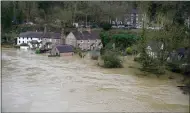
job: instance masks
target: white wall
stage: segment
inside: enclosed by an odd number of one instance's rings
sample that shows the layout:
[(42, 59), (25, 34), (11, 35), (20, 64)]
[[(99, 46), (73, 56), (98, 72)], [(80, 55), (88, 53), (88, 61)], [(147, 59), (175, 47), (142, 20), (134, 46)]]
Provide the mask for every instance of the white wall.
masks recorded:
[[(32, 38), (30, 37), (26, 38), (28, 37), (17, 37), (17, 45), (19, 45), (23, 43), (25, 43), (29, 44), (30, 48), (32, 48), (32, 46), (29, 42), (33, 40), (37, 40), (38, 42), (42, 41), (42, 39), (33, 37)], [(41, 44), (38, 46), (41, 47), (43, 45)]]
[(28, 40), (27, 37), (17, 37), (17, 45), (19, 45), (23, 43), (28, 43), (29, 41), (36, 40), (37, 40), (38, 42), (43, 41), (39, 38), (32, 37), (32, 40), (31, 37), (28, 37)]

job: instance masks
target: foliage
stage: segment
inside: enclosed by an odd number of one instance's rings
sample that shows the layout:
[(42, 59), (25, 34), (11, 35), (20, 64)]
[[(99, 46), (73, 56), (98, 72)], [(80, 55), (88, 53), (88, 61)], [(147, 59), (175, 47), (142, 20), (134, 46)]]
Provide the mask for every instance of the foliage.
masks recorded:
[(126, 49), (126, 53), (130, 55), (132, 54), (132, 48), (131, 47), (127, 47)]
[(120, 58), (118, 56), (117, 52), (109, 50), (106, 50), (105, 54), (102, 56), (102, 58), (104, 62), (104, 67), (109, 68), (121, 68), (122, 66), (122, 64)]
[(104, 32), (104, 31), (100, 33), (101, 40), (103, 47), (103, 49), (106, 45), (107, 44), (108, 44), (110, 40), (109, 36), (109, 32)]
[(101, 27), (106, 31), (110, 30), (112, 26), (110, 26), (112, 25), (106, 22), (103, 23), (99, 26)]
[(128, 47), (133, 45), (131, 44), (134, 44), (138, 39), (138, 37), (134, 35), (130, 34), (116, 34), (112, 35), (113, 42), (115, 43), (116, 47), (117, 48), (121, 48), (122, 49)]
[(38, 54), (40, 54), (40, 49), (36, 49), (35, 53)]

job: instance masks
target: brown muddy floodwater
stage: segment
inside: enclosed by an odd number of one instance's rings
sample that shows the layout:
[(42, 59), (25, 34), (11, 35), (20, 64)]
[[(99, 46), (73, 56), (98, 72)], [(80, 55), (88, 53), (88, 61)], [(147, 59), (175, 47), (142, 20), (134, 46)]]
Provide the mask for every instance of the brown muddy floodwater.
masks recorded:
[(89, 65), (90, 60), (86, 58), (81, 60), (76, 57), (64, 57), (51, 58), (44, 55), (37, 55), (30, 51), (23, 51), (12, 49), (3, 49), (2, 52), (2, 111), (5, 112), (66, 112), (106, 112), (110, 111), (115, 112), (154, 112), (189, 112), (189, 96), (184, 94), (177, 88), (168, 81), (164, 81), (164, 82), (156, 80), (153, 81), (139, 78), (135, 76), (131, 75), (107, 74), (103, 74), (102, 70)]

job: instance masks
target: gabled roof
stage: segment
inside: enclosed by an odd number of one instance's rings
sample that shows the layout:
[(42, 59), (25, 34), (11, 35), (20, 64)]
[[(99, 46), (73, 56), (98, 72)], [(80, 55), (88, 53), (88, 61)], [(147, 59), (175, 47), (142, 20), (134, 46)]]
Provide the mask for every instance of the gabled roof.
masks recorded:
[(74, 52), (74, 50), (72, 46), (70, 45), (57, 45), (56, 47), (59, 52), (61, 53)]
[(131, 13), (133, 14), (137, 14), (137, 9), (135, 8), (133, 8)]
[(92, 32), (85, 31), (81, 32), (79, 31), (75, 31), (77, 32), (73, 32), (73, 33), (77, 40), (95, 40), (100, 38), (99, 33), (100, 32), (94, 31), (90, 31)]
[(19, 34), (19, 37), (29, 37), (42, 38), (49, 38), (60, 39), (61, 37), (61, 33), (47, 32), (46, 33), (42, 32), (26, 31), (28, 32), (23, 32)]
[(60, 39), (61, 37), (61, 33), (48, 32), (46, 33), (41, 37), (44, 38), (49, 38)]
[(43, 32), (39, 32), (27, 31), (28, 32), (23, 32), (19, 34), (19, 37), (32, 37), (39, 38), (43, 36)]

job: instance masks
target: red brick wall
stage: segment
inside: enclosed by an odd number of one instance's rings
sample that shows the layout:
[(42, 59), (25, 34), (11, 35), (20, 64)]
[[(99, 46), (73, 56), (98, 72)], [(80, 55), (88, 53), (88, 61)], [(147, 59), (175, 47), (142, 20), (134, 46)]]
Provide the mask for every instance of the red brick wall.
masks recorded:
[(70, 56), (74, 55), (74, 52), (70, 52), (66, 53), (60, 53), (60, 56)]

